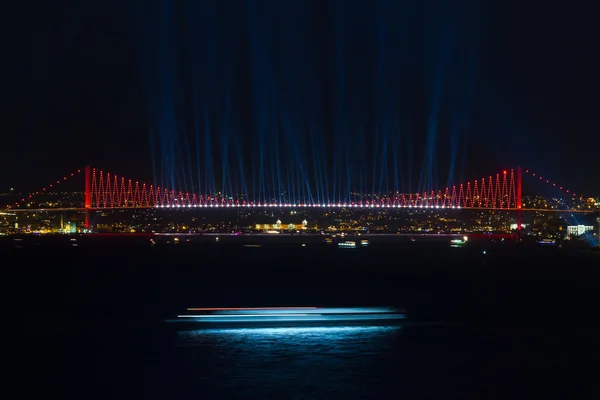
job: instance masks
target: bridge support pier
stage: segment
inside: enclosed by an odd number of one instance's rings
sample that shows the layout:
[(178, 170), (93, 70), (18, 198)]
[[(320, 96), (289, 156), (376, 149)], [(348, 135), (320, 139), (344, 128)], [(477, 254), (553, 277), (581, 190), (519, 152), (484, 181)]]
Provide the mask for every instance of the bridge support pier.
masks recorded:
[(89, 209), (87, 209), (84, 211), (85, 213), (84, 227), (87, 229), (91, 228), (90, 227), (91, 214), (91, 210)]

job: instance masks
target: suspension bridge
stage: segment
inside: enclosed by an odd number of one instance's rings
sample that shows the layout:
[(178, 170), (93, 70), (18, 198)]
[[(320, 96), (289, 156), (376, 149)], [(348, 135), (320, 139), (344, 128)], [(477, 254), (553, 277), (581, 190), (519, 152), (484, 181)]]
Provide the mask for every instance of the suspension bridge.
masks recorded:
[[(430, 190), (419, 193), (350, 193), (342, 199), (316, 199), (310, 196), (301, 196), (284, 192), (269, 196), (251, 197), (247, 194), (196, 193), (153, 185), (130, 179), (87, 166), (67, 175), (24, 197), (10, 206), (5, 210), (13, 212), (52, 211), (88, 211), (114, 209), (157, 208), (172, 209), (244, 207), (249, 208), (285, 207), (304, 208), (406, 209), (461, 209), (517, 211), (517, 225), (521, 227), (521, 212), (527, 211), (570, 212), (594, 212), (588, 209), (559, 208), (539, 205), (523, 207), (523, 177), (527, 176), (551, 187), (568, 198), (576, 198), (578, 194), (533, 172), (519, 168), (504, 170), (493, 175), (447, 187)], [(73, 207), (37, 207), (35, 198), (55, 190), (65, 182), (84, 174), (81, 204)], [(89, 212), (86, 212), (86, 226), (89, 226)]]

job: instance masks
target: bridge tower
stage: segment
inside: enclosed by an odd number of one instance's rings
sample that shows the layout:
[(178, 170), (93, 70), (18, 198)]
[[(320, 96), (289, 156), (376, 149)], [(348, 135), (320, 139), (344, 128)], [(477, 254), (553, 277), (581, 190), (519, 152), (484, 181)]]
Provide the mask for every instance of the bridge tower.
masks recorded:
[(85, 191), (84, 193), (85, 197), (84, 201), (85, 215), (85, 222), (84, 224), (86, 229), (89, 229), (90, 225), (91, 209), (91, 205), (92, 201), (91, 196), (91, 170), (90, 166), (85, 166)]
[(522, 171), (521, 166), (517, 167), (517, 200), (516, 198), (517, 205), (516, 203), (517, 209), (517, 230), (521, 232), (522, 226)]

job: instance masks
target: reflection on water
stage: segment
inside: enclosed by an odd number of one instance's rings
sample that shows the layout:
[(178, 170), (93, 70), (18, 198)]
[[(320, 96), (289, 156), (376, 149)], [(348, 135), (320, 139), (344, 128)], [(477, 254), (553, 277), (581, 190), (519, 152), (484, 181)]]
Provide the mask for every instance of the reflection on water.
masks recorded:
[(275, 343), (279, 346), (302, 347), (317, 345), (354, 345), (363, 341), (390, 337), (390, 333), (396, 333), (401, 328), (398, 326), (351, 326), (347, 327), (290, 327), (256, 328), (216, 329), (204, 329), (192, 331), (178, 331), (178, 337), (182, 345), (186, 346), (218, 345), (250, 347), (248, 341), (252, 341), (251, 346), (258, 346), (267, 345), (272, 347)]
[(385, 372), (387, 361), (391, 356), (387, 350), (399, 333), (401, 327), (318, 327), (215, 329), (178, 332), (178, 345), (184, 355), (187, 377), (186, 382), (203, 390), (218, 389), (223, 397), (232, 396), (247, 398), (328, 398), (340, 396), (354, 398), (375, 394), (380, 390), (378, 381)]

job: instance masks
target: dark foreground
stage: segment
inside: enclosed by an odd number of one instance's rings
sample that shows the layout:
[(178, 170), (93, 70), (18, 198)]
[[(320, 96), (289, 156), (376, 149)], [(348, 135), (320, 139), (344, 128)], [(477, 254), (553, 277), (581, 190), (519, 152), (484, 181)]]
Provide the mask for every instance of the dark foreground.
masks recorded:
[[(17, 365), (24, 365), (23, 376), (37, 384), (20, 388), (24, 391), (44, 389), (46, 394), (72, 398), (215, 399), (238, 398), (251, 399), (454, 398), (500, 399), (531, 398), (598, 398), (600, 387), (595, 373), (599, 358), (600, 325), (598, 321), (600, 256), (573, 250), (479, 244), (461, 249), (450, 249), (445, 243), (374, 245), (366, 249), (342, 250), (324, 246), (284, 245), (246, 248), (233, 243), (192, 246), (149, 246), (145, 243), (112, 241), (75, 247), (45, 246), (2, 249), (7, 301), (15, 313), (25, 345), (20, 348)], [(166, 322), (189, 307), (313, 306), (388, 306), (406, 309), (408, 321), (389, 325), (218, 328), (179, 331)]]

